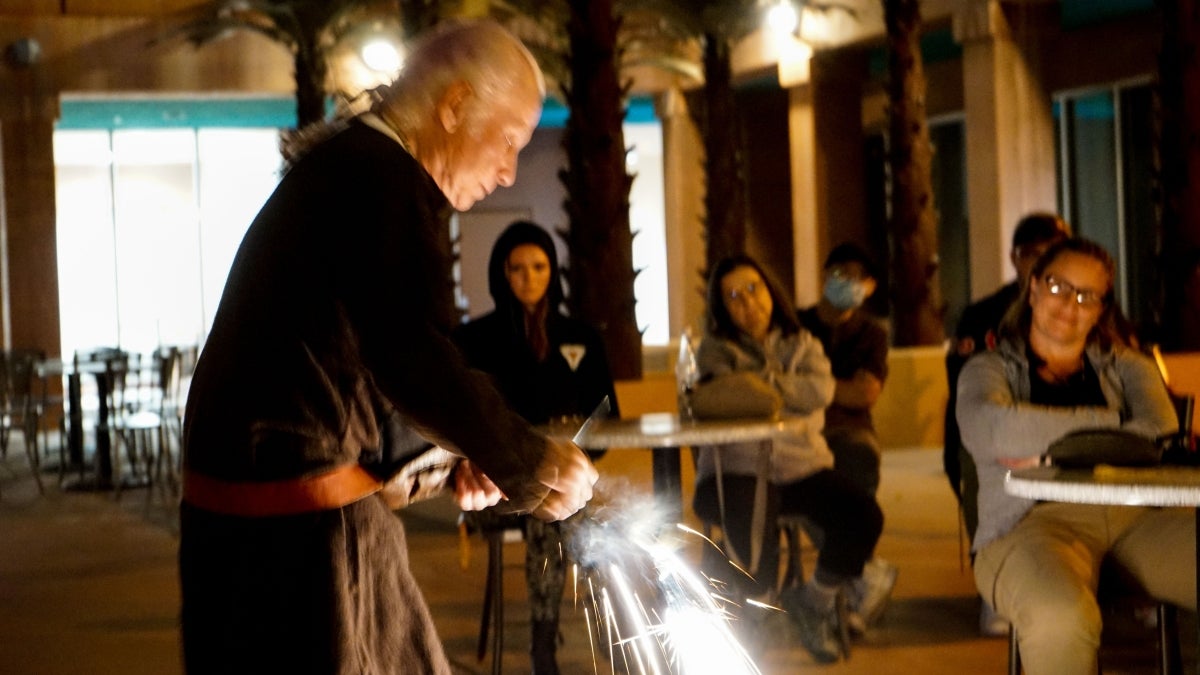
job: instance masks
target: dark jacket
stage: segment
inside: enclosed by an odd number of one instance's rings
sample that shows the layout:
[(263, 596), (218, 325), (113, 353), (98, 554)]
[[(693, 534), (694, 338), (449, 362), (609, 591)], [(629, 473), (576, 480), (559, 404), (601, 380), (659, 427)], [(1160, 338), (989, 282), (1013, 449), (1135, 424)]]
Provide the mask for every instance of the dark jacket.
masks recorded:
[[(530, 423), (541, 425), (562, 417), (588, 416), (605, 396), (609, 396), (613, 418), (620, 415), (604, 346), (598, 332), (582, 321), (565, 316), (558, 308), (563, 296), (555, 249), (547, 232), (536, 225), (521, 222), (509, 227), (496, 242), (489, 263), (489, 289), (495, 304), (493, 311), (460, 327), (454, 336), (471, 365), (491, 374), (508, 401)], [(522, 244), (534, 244), (542, 248), (551, 262), (551, 277), (547, 292), (546, 328), (548, 347), (546, 359), (539, 361), (525, 335), (525, 309), (513, 294), (504, 272), (504, 265), (514, 247)]]
[[(232, 482), (268, 481), (318, 474), (340, 465), (362, 462), (381, 479), (392, 472), (405, 453), (380, 457), (382, 427), (397, 423), (416, 432), (405, 442), (419, 449), (422, 437), (471, 457), (517, 506), (534, 506), (547, 491), (531, 478), (545, 451), (544, 439), (506, 404), (484, 374), (469, 368), (448, 337), (450, 315), (431, 290), (450, 281), (449, 263), (442, 254), (439, 212), (448, 205), (431, 178), (394, 138), (358, 119), (302, 157), (286, 175), (249, 228), (234, 261), (212, 329), (193, 376), (185, 415), (184, 470)], [(403, 526), (378, 495), (335, 509), (265, 519), (223, 515), (181, 505), (180, 565), (183, 648), (187, 672), (451, 673), (440, 639), (408, 565)]]
[(429, 176), (399, 145), (368, 126), (356, 123), (310, 151), (284, 178), (249, 229), (236, 256), (213, 327), (193, 377), (186, 415), (185, 463), (190, 470), (226, 480), (269, 480), (317, 473), (339, 464), (361, 461), (364, 450), (380, 448), (380, 411), (395, 409), (403, 419), (429, 439), (472, 458), (517, 504), (540, 496), (530, 478), (543, 452), (542, 440), (504, 401), (482, 373), (470, 370), (448, 337), (449, 315), (428, 289), (450, 283), (451, 275), (437, 238), (445, 236), (436, 214), (447, 204)]
[[(861, 309), (856, 309), (847, 320), (835, 326), (829, 326), (822, 321), (815, 305), (796, 313), (800, 323), (820, 341), (832, 365), (832, 371), (835, 378), (841, 380), (851, 379), (860, 370), (866, 370), (876, 376), (881, 382), (886, 381), (888, 373), (888, 336), (886, 328), (877, 320)], [(847, 428), (874, 430), (870, 408), (851, 408), (832, 403), (826, 411), (825, 430), (830, 431)]]

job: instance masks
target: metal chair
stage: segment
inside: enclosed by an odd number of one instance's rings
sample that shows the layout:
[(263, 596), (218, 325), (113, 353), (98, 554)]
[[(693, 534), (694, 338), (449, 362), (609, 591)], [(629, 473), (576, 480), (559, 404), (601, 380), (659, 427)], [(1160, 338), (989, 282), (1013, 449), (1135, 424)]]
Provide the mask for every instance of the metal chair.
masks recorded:
[(14, 431), (21, 432), (28, 461), (40, 494), (44, 494), (44, 486), (41, 479), (38, 433), (40, 414), (39, 400), (35, 393), (35, 383), (38, 379), (36, 365), (44, 358), (39, 350), (22, 349), (4, 351), (0, 357), (0, 459), (4, 459)]
[(177, 348), (163, 347), (144, 358), (131, 358), (125, 370), (115, 369), (111, 375), (111, 385), (113, 418), (111, 424), (116, 442), (114, 454), (114, 489), (119, 499), (121, 488), (121, 445), (125, 449), (133, 478), (147, 487), (147, 508), (151, 504), (155, 491), (161, 492), (165, 500), (178, 495), (177, 454), (175, 450), (181, 443), (180, 380), (181, 353)]
[(503, 565), (503, 547), (509, 536), (524, 533), (524, 516), (497, 513), (493, 510), (460, 513), (460, 526), (464, 533), (477, 529), (486, 540), (488, 548), (488, 565), (476, 656), (478, 661), (483, 661), (489, 646), (489, 633), (492, 653), (492, 674), (498, 675), (502, 672), (504, 608)]

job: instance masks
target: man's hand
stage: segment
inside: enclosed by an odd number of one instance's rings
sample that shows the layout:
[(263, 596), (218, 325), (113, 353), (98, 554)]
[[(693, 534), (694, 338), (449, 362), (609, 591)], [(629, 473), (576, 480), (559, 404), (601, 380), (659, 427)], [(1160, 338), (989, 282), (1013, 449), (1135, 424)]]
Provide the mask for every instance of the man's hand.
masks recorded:
[(875, 404), (881, 394), (883, 383), (875, 374), (865, 369), (858, 369), (850, 379), (837, 379), (834, 402), (845, 407), (859, 409), (869, 409)]
[(598, 479), (598, 472), (585, 453), (572, 442), (547, 439), (548, 450), (535, 475), (536, 480), (550, 489), (544, 500), (531, 511), (533, 516), (546, 521), (563, 520), (579, 510), (592, 498), (592, 488)]
[(1011, 470), (1015, 470), (1036, 467), (1041, 465), (1042, 461), (1042, 456), (1034, 456), (1023, 458), (1000, 458), (996, 461), (1003, 466)]
[(455, 469), (455, 500), (462, 511), (477, 511), (497, 504), (504, 496), (500, 489), (473, 463), (469, 460), (463, 459)]

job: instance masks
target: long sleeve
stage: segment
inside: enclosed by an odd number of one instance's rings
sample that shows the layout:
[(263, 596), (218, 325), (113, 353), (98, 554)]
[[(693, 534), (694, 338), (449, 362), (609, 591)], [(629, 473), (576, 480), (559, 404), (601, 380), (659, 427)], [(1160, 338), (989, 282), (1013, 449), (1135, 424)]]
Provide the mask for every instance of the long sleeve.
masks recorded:
[(1044, 454), (1052, 442), (1073, 430), (1089, 428), (1122, 428), (1153, 438), (1168, 433), (1177, 426), (1168, 393), (1153, 363), (1146, 356), (1127, 348), (1105, 353), (1090, 347), (1086, 356), (1098, 375), (1107, 406), (1052, 407), (1030, 403), (1029, 367), (1019, 348), (1005, 342), (999, 349), (970, 357), (958, 380), (957, 417), (964, 445), (974, 458), (979, 478), (979, 525), (973, 545), (974, 551), (1010, 530), (1031, 508), (1034, 502), (1009, 495), (1003, 490), (1007, 468), (998, 460), (1027, 458)]
[(186, 440), (188, 467), (210, 476), (235, 480), (267, 480), (322, 472), (332, 465), (363, 461), (364, 450), (380, 447), (379, 410), (391, 408), (418, 434), (475, 460), (518, 507), (538, 501), (546, 490), (531, 478), (545, 450), (545, 439), (508, 406), (484, 373), (470, 369), (448, 337), (448, 316), (429, 290), (450, 282), (449, 264), (439, 252), (437, 237), (443, 236), (437, 213), (447, 205), (433, 181), (397, 143), (365, 125), (356, 124), (317, 147), (291, 170), (250, 227), (236, 256), (214, 325), (197, 368), (188, 400)]
[[(775, 349), (790, 353), (779, 372), (769, 370), (769, 381), (783, 397), (785, 408), (790, 411), (804, 415), (827, 408), (833, 400), (836, 383), (830, 363), (819, 340), (803, 329), (794, 338), (794, 346), (775, 345)], [(768, 351), (773, 351), (769, 344)]]
[(995, 352), (986, 352), (973, 357), (965, 364), (958, 382), (956, 409), (961, 438), (978, 465), (995, 465), (998, 459), (1020, 459), (1043, 454), (1051, 443), (1069, 432), (1082, 428), (1115, 427), (1121, 423), (1117, 407), (1054, 407), (1032, 404), (1014, 391), (1008, 369), (1018, 367)]

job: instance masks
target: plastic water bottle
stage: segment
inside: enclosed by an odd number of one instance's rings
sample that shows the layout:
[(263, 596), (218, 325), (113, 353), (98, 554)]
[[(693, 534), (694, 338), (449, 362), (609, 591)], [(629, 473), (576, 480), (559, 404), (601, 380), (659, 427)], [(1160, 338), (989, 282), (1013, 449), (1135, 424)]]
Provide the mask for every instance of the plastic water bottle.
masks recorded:
[(695, 340), (692, 335), (690, 328), (685, 328), (679, 339), (679, 352), (675, 368), (677, 384), (678, 407), (680, 418), (686, 420), (693, 420), (693, 411), (691, 401), (692, 391), (699, 377), (695, 349)]

